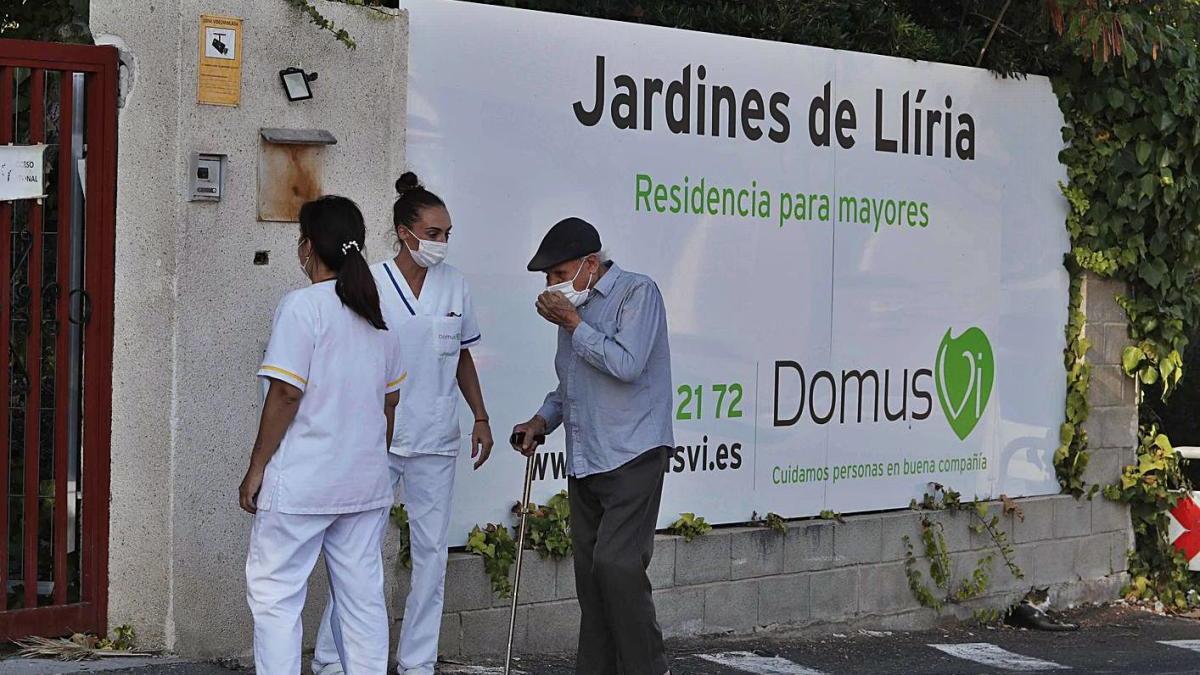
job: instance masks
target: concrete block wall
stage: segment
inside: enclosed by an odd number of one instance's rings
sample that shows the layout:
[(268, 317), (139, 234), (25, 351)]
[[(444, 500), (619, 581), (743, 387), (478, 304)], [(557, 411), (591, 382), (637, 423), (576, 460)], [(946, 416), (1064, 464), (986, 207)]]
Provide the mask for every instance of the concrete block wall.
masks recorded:
[[(1098, 497), (1091, 501), (1056, 495), (1019, 500), (1024, 520), (1002, 513), (1001, 527), (1015, 547), (1014, 558), (1026, 576), (1020, 580), (1009, 573), (990, 538), (970, 532), (970, 513), (911, 511), (846, 517), (844, 522), (813, 520), (791, 522), (784, 534), (764, 528), (720, 528), (691, 542), (669, 535), (658, 535), (650, 572), (659, 622), (667, 638), (750, 632), (774, 626), (851, 625), (896, 628), (922, 628), (943, 620), (967, 618), (976, 608), (1005, 608), (1034, 586), (1048, 586), (1061, 602), (1110, 600), (1122, 585), (1130, 539), (1128, 514), (1123, 507)], [(480, 558), (462, 552), (451, 555), (441, 650), (446, 657), (495, 656), (503, 651), (508, 619), (508, 601), (493, 596)], [(579, 618), (572, 560), (552, 561), (527, 553), (514, 645), (523, 653), (569, 652), (575, 649)], [(981, 558), (993, 553), (987, 594), (968, 603), (948, 607), (939, 615), (918, 605), (906, 580), (904, 535), (910, 536), (919, 552), (920, 519), (927, 517), (943, 525), (954, 568), (954, 585), (968, 579)], [(927, 560), (918, 553), (919, 569), (927, 570)], [(397, 606), (396, 617), (402, 619), (403, 606)]]
[(1125, 291), (1119, 282), (1101, 279), (1089, 274), (1084, 283), (1084, 306), (1088, 319), (1084, 334), (1092, 345), (1086, 359), (1092, 367), (1089, 397), (1092, 411), (1084, 428), (1088, 436), (1090, 457), (1085, 479), (1090, 483), (1110, 483), (1119, 478), (1121, 467), (1130, 464), (1138, 441), (1137, 382), (1125, 375), (1122, 365), (1122, 352), (1130, 343), (1126, 314), (1115, 299)]
[[(964, 512), (908, 510), (846, 517), (843, 522), (812, 520), (790, 522), (784, 534), (764, 528), (721, 528), (689, 543), (676, 536), (658, 535), (650, 571), (659, 623), (668, 638), (751, 632), (777, 626), (857, 626), (890, 629), (920, 628), (969, 617), (977, 610), (1006, 608), (1033, 587), (1050, 587), (1052, 600), (1060, 605), (1114, 600), (1126, 578), (1128, 551), (1133, 543), (1128, 508), (1098, 496), (1091, 500), (1055, 495), (1016, 500), (1022, 517), (1004, 513), (1002, 503), (987, 504), (1014, 548), (1013, 558), (1025, 577), (1011, 574), (989, 535), (971, 532), (972, 514)], [(1132, 461), (1137, 441), (1137, 389), (1120, 367), (1122, 349), (1128, 342), (1125, 314), (1116, 301), (1121, 285), (1089, 276), (1085, 283), (1086, 335), (1094, 345), (1087, 358), (1092, 365), (1091, 416), (1087, 424), (1091, 453), (1087, 482), (1105, 484), (1118, 480), (1121, 468)], [(493, 596), (480, 558), (456, 552), (449, 562), (441, 652), (451, 659), (501, 655), (508, 626), (508, 603)], [(514, 642), (521, 653), (561, 653), (575, 650), (579, 618), (572, 560), (541, 560), (531, 552), (527, 554)], [(918, 552), (918, 565), (927, 579), (928, 561), (919, 551), (922, 517), (941, 524), (954, 569), (951, 588), (969, 578), (980, 560), (991, 555), (989, 588), (983, 597), (935, 611), (920, 606), (910, 589), (905, 571), (906, 534)], [(402, 592), (394, 615), (402, 621)]]

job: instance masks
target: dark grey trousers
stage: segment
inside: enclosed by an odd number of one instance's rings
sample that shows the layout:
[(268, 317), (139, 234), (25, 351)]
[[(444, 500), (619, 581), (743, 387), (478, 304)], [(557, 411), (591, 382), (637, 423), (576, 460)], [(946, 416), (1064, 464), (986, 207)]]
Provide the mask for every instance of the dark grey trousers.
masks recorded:
[(663, 675), (668, 669), (661, 631), (656, 619), (651, 585), (646, 571), (653, 555), (654, 537), (665, 473), (669, 457), (667, 448), (661, 447), (649, 451), (615, 470), (578, 479), (571, 477), (568, 483), (577, 593), (582, 615), (575, 672), (587, 675)]

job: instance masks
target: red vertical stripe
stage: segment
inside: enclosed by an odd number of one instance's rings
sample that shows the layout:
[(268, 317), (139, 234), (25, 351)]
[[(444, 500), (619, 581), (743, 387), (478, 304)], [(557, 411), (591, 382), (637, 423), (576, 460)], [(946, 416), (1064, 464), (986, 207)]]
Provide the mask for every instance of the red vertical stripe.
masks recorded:
[(102, 72), (88, 76), (86, 92), (88, 104), (87, 186), (86, 241), (84, 283), (94, 311), (85, 329), (85, 409), (87, 417), (83, 440), (86, 460), (83, 468), (85, 537), (83, 544), (84, 600), (94, 608), (94, 624), (100, 634), (106, 630), (107, 612), (111, 416), (112, 402), (113, 299), (115, 252), (115, 202), (116, 198), (118, 65), (115, 50), (108, 49)]
[[(9, 530), (10, 526), (9, 503), (9, 491), (11, 484), (9, 477), (10, 451), (10, 395), (9, 382), (10, 322), (12, 238), (11, 234), (12, 216), (12, 202), (0, 202), (0, 610), (6, 609), (9, 565)], [(0, 66), (0, 144), (12, 143), (14, 102), (13, 91), (14, 69)]]
[(60, 109), (58, 139), (60, 144), (58, 156), (57, 239), (58, 246), (56, 319), (57, 323), (55, 383), (55, 414), (54, 471), (55, 475), (54, 518), (54, 605), (67, 603), (67, 578), (68, 482), (68, 412), (70, 396), (69, 310), (70, 288), (72, 203), (74, 194), (72, 140), (73, 112), (73, 73), (66, 71), (60, 74)]
[(107, 613), (110, 473), (111, 467), (110, 457), (114, 329), (115, 243), (115, 223), (117, 188), (118, 114), (119, 68), (116, 48), (109, 47), (105, 58), (103, 76), (95, 78), (100, 82), (100, 134), (103, 138), (98, 157), (99, 176), (94, 185), (100, 204), (95, 237), (91, 241), (98, 242), (95, 260), (99, 280), (93, 291), (95, 331), (92, 363), (97, 367), (94, 382), (101, 383), (91, 401), (96, 418), (91, 425), (97, 436), (90, 447), (93, 464), (90, 472), (93, 482), (93, 532), (96, 539), (93, 550), (97, 552), (93, 562), (96, 588), (94, 603), (97, 613), (96, 624), (101, 632), (107, 631)]
[[(28, 257), (29, 317), (26, 350), (26, 368), (28, 379), (28, 394), (26, 400), (24, 506), (24, 556), (23, 575), (25, 608), (37, 607), (37, 576), (39, 513), (39, 461), (41, 398), (41, 356), (43, 219), (44, 209), (40, 199), (31, 204), (28, 226), (32, 246)], [(35, 69), (30, 71), (30, 144), (38, 144), (44, 141), (45, 121), (44, 102), (45, 70)]]

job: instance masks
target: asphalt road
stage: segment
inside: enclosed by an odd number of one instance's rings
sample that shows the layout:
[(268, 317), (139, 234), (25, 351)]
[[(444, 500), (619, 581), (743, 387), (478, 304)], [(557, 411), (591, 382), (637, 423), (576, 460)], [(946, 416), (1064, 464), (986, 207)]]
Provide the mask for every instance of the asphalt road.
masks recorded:
[[(757, 639), (707, 641), (673, 645), (672, 672), (678, 675), (717, 675), (751, 673), (774, 675), (1000, 675), (1017, 672), (1058, 672), (1165, 675), (1200, 674), (1200, 621), (1162, 616), (1122, 606), (1078, 610), (1067, 615), (1068, 620), (1081, 624), (1078, 632), (1052, 633), (1004, 628), (962, 628), (917, 632), (859, 632), (811, 637), (779, 635)], [(574, 672), (571, 663), (565, 660), (523, 661), (521, 670), (538, 675), (563, 675)], [(1000, 665), (988, 665), (961, 656), (1000, 657)], [(930, 645), (944, 645), (957, 656)]]
[[(1177, 675), (1200, 673), (1200, 621), (1160, 616), (1132, 608), (1117, 606), (1080, 610), (1068, 614), (1068, 619), (1082, 624), (1079, 632), (1051, 633), (1003, 628), (958, 628), (918, 632), (858, 632), (817, 636), (779, 633), (748, 638), (678, 642), (671, 644), (672, 672), (676, 675), (895, 675), (1003, 675), (1016, 672), (1032, 673), (1065, 671), (1102, 674)], [(65, 666), (60, 664), (0, 661), (0, 673), (18, 675), (49, 675), (55, 673), (93, 671), (101, 666), (108, 672), (142, 675), (230, 675), (230, 671), (216, 664), (166, 661)], [(570, 658), (522, 659), (517, 668), (528, 675), (565, 675), (575, 672)], [(442, 665), (438, 672), (449, 674), (485, 674), (502, 672), (496, 662)]]

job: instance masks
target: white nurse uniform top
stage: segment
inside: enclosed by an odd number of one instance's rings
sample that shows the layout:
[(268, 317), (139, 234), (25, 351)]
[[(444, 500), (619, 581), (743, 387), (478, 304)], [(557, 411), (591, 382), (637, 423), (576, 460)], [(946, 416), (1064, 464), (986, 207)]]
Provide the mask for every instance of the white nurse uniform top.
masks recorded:
[(419, 299), (415, 296), (399, 269), (389, 260), (371, 266), (378, 286), (384, 318), (405, 355), (407, 375), (401, 395), (391, 452), (401, 456), (428, 455), (456, 455), (460, 449), (461, 433), (458, 414), (459, 394), (457, 371), (460, 351), (480, 344), (481, 336), (467, 283), (461, 272), (445, 262), (429, 268)]
[(404, 379), (401, 346), (343, 305), (331, 280), (288, 293), (277, 308), (267, 353), (257, 376), (289, 383), (303, 393), (296, 416), (268, 464), (258, 500), (259, 509), (292, 514), (336, 514), (361, 512), (392, 505), (392, 491), (387, 475), (387, 458), (377, 449), (386, 444), (385, 394), (399, 390)]

